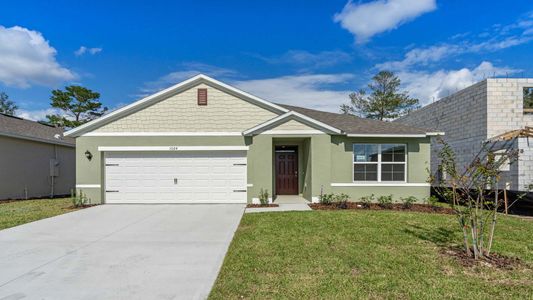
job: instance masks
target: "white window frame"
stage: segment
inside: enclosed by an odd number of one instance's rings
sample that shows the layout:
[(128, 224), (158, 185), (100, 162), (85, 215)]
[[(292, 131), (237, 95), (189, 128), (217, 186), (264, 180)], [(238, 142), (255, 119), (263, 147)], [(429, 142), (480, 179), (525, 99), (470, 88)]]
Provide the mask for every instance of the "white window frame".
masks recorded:
[[(403, 143), (394, 143), (352, 143), (352, 183), (383, 183), (387, 184), (392, 183), (392, 184), (397, 183), (407, 183), (408, 156), (407, 149), (407, 144)], [(355, 145), (378, 145), (378, 162), (355, 162), (355, 153), (354, 149)], [(383, 163), (386, 164), (404, 164), (404, 181), (381, 181), (381, 169)], [(404, 162), (382, 162), (382, 145), (392, 145), (390, 144), (397, 145), (403, 145), (404, 147), (405, 157)], [(377, 164), (377, 181), (356, 181), (354, 177), (354, 172), (355, 164)]]

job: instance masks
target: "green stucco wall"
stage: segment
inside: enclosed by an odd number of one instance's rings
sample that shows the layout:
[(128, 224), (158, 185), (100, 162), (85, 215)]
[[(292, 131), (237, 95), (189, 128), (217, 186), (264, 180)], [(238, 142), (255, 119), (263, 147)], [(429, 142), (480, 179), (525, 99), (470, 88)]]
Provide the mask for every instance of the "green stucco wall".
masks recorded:
[[(77, 185), (98, 184), (103, 188), (104, 184), (102, 153), (98, 151), (98, 146), (249, 146), (248, 157), (248, 183), (254, 185), (248, 188), (248, 202), (257, 197), (261, 188), (268, 189), (271, 195), (274, 191), (273, 154), (274, 145), (278, 143), (288, 143), (295, 142), (300, 148), (299, 153), (300, 193), (308, 200), (317, 199), (321, 192), (327, 193), (331, 192), (348, 194), (352, 199), (357, 200), (363, 196), (373, 194), (378, 196), (392, 194), (396, 198), (413, 195), (420, 199), (429, 196), (429, 186), (417, 187), (406, 186), (396, 187), (332, 187), (330, 183), (352, 183), (352, 143), (406, 143), (408, 147), (408, 183), (424, 183), (427, 178), (426, 169), (429, 165), (430, 154), (429, 149), (429, 139), (409, 139), (389, 138), (385, 139), (369, 138), (351, 138), (321, 134), (316, 135), (287, 137), (288, 136), (262, 135), (251, 137), (229, 136), (191, 137), (172, 137), (168, 136), (150, 137), (107, 137), (85, 136), (76, 138), (76, 181)], [(82, 188), (83, 192), (90, 198), (91, 203), (102, 203), (104, 194), (101, 188)], [(90, 162), (84, 155), (87, 150), (92, 153), (93, 157)]]

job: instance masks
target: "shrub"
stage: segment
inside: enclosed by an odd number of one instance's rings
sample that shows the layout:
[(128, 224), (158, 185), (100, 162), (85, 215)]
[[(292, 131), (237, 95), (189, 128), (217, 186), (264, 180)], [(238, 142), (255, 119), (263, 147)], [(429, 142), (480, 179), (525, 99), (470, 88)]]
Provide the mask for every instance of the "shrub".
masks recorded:
[(77, 207), (75, 208), (86, 206), (89, 201), (85, 194), (83, 194), (82, 190), (79, 190), (79, 193), (76, 192), (76, 190), (71, 190), (71, 200), (74, 207)]
[(389, 209), (392, 208), (393, 203), (392, 196), (393, 195), (390, 195), (386, 196), (380, 196), (378, 199), (379, 206), (383, 207), (381, 208), (385, 208)]
[(336, 207), (342, 209), (347, 209), (348, 207), (348, 201), (349, 197), (347, 194), (341, 193), (342, 194), (334, 195), (334, 202), (336, 203)]
[(263, 190), (261, 187), (259, 195), (259, 200), (261, 205), (265, 206), (269, 204), (269, 194), (267, 189)]
[(365, 196), (360, 199), (362, 207), (367, 209), (370, 208), (371, 204), (371, 203), (375, 201), (375, 197), (374, 194), (369, 195), (371, 196)]
[(401, 198), (403, 206), (404, 209), (408, 209), (412, 207), (414, 203), (418, 202), (417, 201), (417, 198), (413, 196), (410, 196), (406, 198)]
[(425, 201), (428, 205), (432, 206), (436, 206), (435, 205), (438, 201), (438, 197), (437, 197), (433, 195), (431, 195), (431, 196), (425, 199)]
[(329, 194), (324, 194), (320, 195), (319, 199), (319, 203), (326, 205), (328, 205), (332, 204), (335, 198), (335, 194), (331, 193)]

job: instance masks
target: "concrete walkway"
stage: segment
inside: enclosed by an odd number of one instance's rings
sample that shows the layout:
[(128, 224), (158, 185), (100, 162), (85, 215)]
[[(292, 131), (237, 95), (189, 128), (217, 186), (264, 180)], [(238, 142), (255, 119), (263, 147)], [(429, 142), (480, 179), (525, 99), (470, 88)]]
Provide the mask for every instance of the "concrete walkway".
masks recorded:
[(0, 231), (0, 299), (203, 299), (207, 297), (216, 278), (229, 245), (243, 213), (244, 205), (102, 205)]

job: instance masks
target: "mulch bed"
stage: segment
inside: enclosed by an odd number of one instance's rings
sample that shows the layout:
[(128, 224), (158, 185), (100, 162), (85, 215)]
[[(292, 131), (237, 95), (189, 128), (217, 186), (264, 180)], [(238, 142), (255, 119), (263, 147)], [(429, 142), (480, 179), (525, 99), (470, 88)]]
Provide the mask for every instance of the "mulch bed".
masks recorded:
[(413, 204), (410, 208), (406, 208), (400, 203), (396, 203), (389, 207), (383, 207), (376, 203), (371, 203), (369, 207), (364, 207), (362, 203), (358, 202), (348, 202), (345, 208), (339, 207), (336, 203), (328, 204), (314, 203), (308, 205), (314, 210), (374, 210), (386, 210), (403, 211), (422, 212), (429, 213), (450, 214), (454, 214), (453, 209), (444, 207), (440, 207), (423, 204)]
[(93, 207), (98, 205), (100, 204), (84, 204), (86, 205), (78, 206), (77, 207), (73, 205), (68, 207), (62, 209), (69, 209), (67, 210), (76, 209), (83, 209)]
[(481, 258), (476, 261), (473, 256), (468, 256), (463, 248), (453, 247), (447, 247), (449, 248), (444, 248), (440, 251), (442, 255), (452, 257), (464, 267), (472, 267), (480, 265), (488, 266), (493, 268), (511, 270), (518, 268), (530, 268), (527, 264), (520, 259), (515, 257), (509, 257), (505, 256), (495, 253), (491, 253), (490, 256)]
[(275, 207), (279, 207), (279, 205), (277, 204), (270, 204), (266, 205), (258, 204), (247, 204), (246, 208), (262, 208)]

